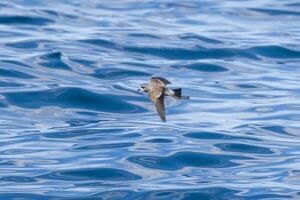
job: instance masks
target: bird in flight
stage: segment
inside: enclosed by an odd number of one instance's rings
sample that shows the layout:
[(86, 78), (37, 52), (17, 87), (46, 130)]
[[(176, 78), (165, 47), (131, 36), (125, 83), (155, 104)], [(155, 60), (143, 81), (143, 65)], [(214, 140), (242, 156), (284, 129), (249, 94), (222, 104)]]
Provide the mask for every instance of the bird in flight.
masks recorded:
[(166, 96), (170, 96), (176, 99), (189, 99), (189, 96), (182, 96), (181, 93), (181, 88), (173, 89), (168, 88), (167, 85), (172, 83), (164, 78), (155, 76), (151, 77), (149, 83), (147, 83), (141, 84), (139, 89), (137, 90), (139, 91), (141, 90), (148, 94), (148, 95), (150, 99), (154, 105), (159, 115), (161, 120), (166, 123), (165, 111), (164, 102), (164, 97)]

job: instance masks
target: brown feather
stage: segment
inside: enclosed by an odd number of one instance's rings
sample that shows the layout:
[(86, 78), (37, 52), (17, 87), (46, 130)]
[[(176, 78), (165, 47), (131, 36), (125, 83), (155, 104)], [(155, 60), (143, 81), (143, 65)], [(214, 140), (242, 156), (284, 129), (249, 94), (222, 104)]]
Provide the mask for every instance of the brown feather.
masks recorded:
[(148, 93), (149, 96), (153, 104), (154, 104), (157, 111), (160, 117), (163, 122), (166, 122), (165, 114), (164, 99), (164, 87), (158, 84), (154, 85), (153, 85)]
[(155, 106), (160, 118), (163, 122), (166, 122), (165, 112), (164, 99), (164, 95), (173, 97), (177, 99), (189, 99), (189, 96), (182, 96), (181, 93), (181, 88), (175, 89), (170, 89), (166, 86), (171, 83), (171, 82), (161, 77), (155, 76), (150, 78), (150, 80), (148, 84), (141, 84), (140, 88), (141, 87), (143, 91), (147, 93), (150, 99)]
[(163, 122), (166, 122), (165, 112), (164, 101), (164, 97), (163, 95), (157, 99), (155, 105), (155, 107), (160, 117)]
[(169, 84), (171, 84), (171, 82), (161, 77), (151, 77), (150, 80), (150, 84), (159, 84), (165, 86)]

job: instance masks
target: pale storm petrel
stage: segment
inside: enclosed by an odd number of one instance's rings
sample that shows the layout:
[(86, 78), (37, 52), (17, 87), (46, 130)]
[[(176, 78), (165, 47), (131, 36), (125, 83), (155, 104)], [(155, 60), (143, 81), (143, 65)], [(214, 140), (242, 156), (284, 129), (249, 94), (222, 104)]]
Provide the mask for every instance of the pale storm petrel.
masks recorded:
[(181, 93), (181, 88), (173, 89), (168, 88), (167, 85), (172, 83), (171, 82), (161, 77), (151, 77), (149, 83), (145, 83), (140, 85), (140, 88), (137, 90), (140, 91), (141, 90), (148, 94), (149, 97), (153, 104), (154, 104), (157, 111), (160, 117), (163, 122), (166, 122), (165, 112), (164, 101), (164, 96), (170, 96), (176, 99), (189, 99), (189, 96), (182, 96)]

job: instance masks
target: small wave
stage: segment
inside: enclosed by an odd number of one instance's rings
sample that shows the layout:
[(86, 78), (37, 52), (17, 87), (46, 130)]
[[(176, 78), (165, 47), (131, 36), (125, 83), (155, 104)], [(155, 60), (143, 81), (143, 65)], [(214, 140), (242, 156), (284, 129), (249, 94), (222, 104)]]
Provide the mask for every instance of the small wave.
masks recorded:
[(248, 157), (239, 156), (219, 155), (208, 154), (204, 153), (188, 152), (177, 152), (176, 154), (169, 156), (165, 157), (157, 156), (143, 156), (129, 157), (128, 160), (134, 163), (139, 164), (147, 168), (166, 170), (177, 170), (181, 169), (185, 167), (192, 167), (213, 168), (220, 168), (233, 167), (239, 165), (231, 160), (239, 160), (252, 159)]
[(255, 11), (258, 12), (269, 15), (274, 16), (283, 15), (294, 16), (292, 15), (296, 16), (300, 16), (300, 12), (293, 11), (289, 10), (281, 10), (266, 8), (250, 8), (249, 10)]
[(6, 93), (4, 95), (9, 102), (13, 105), (26, 108), (39, 108), (43, 106), (56, 106), (64, 108), (78, 108), (90, 110), (94, 110), (106, 112), (129, 113), (143, 111), (144, 109), (132, 104), (126, 102), (121, 99), (117, 96), (113, 95), (107, 95), (94, 93), (83, 89), (77, 88), (60, 88), (58, 89), (53, 89), (41, 91), (28, 92)]
[(33, 79), (34, 77), (34, 76), (18, 71), (10, 69), (0, 69), (0, 76), (5, 77), (21, 78), (22, 79)]
[(63, 56), (61, 52), (54, 52), (49, 54), (48, 54), (38, 57), (42, 60), (44, 60), (44, 61), (39, 63), (39, 65), (49, 68), (60, 69), (71, 70), (71, 67), (66, 64), (62, 59), (62, 55)]
[(35, 26), (42, 26), (55, 22), (52, 20), (41, 17), (35, 16), (2, 16), (4, 15), (0, 16), (0, 24), (12, 25), (14, 24), (18, 25), (18, 24), (22, 25)]
[(283, 47), (279, 46), (274, 46), (268, 45), (270, 46), (260, 46), (251, 48), (247, 51), (255, 52), (254, 53), (259, 55), (262, 56), (273, 58), (279, 58), (283, 59), (294, 58), (300, 58), (300, 52)]
[(122, 169), (108, 168), (91, 168), (87, 169), (72, 169), (53, 172), (42, 175), (37, 178), (60, 180), (69, 181), (76, 181), (91, 180), (112, 181), (127, 181), (141, 179), (141, 177), (137, 175), (131, 173), (127, 171)]
[(178, 67), (176, 66), (178, 68), (183, 68), (195, 70), (205, 72), (221, 72), (228, 71), (228, 69), (224, 67), (218, 65), (203, 63), (194, 63), (190, 64)]
[(247, 144), (229, 143), (220, 143), (215, 145), (216, 146), (224, 151), (239, 152), (249, 154), (271, 154), (274, 152), (268, 148), (252, 145)]

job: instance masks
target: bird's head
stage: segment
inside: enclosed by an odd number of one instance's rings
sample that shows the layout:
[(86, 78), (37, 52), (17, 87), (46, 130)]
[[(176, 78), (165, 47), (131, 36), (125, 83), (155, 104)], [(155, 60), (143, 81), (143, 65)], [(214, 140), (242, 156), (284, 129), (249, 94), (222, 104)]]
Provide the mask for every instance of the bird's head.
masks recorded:
[(141, 84), (138, 90), (139, 92), (141, 90), (146, 93), (149, 91), (149, 84), (147, 83), (143, 84)]

